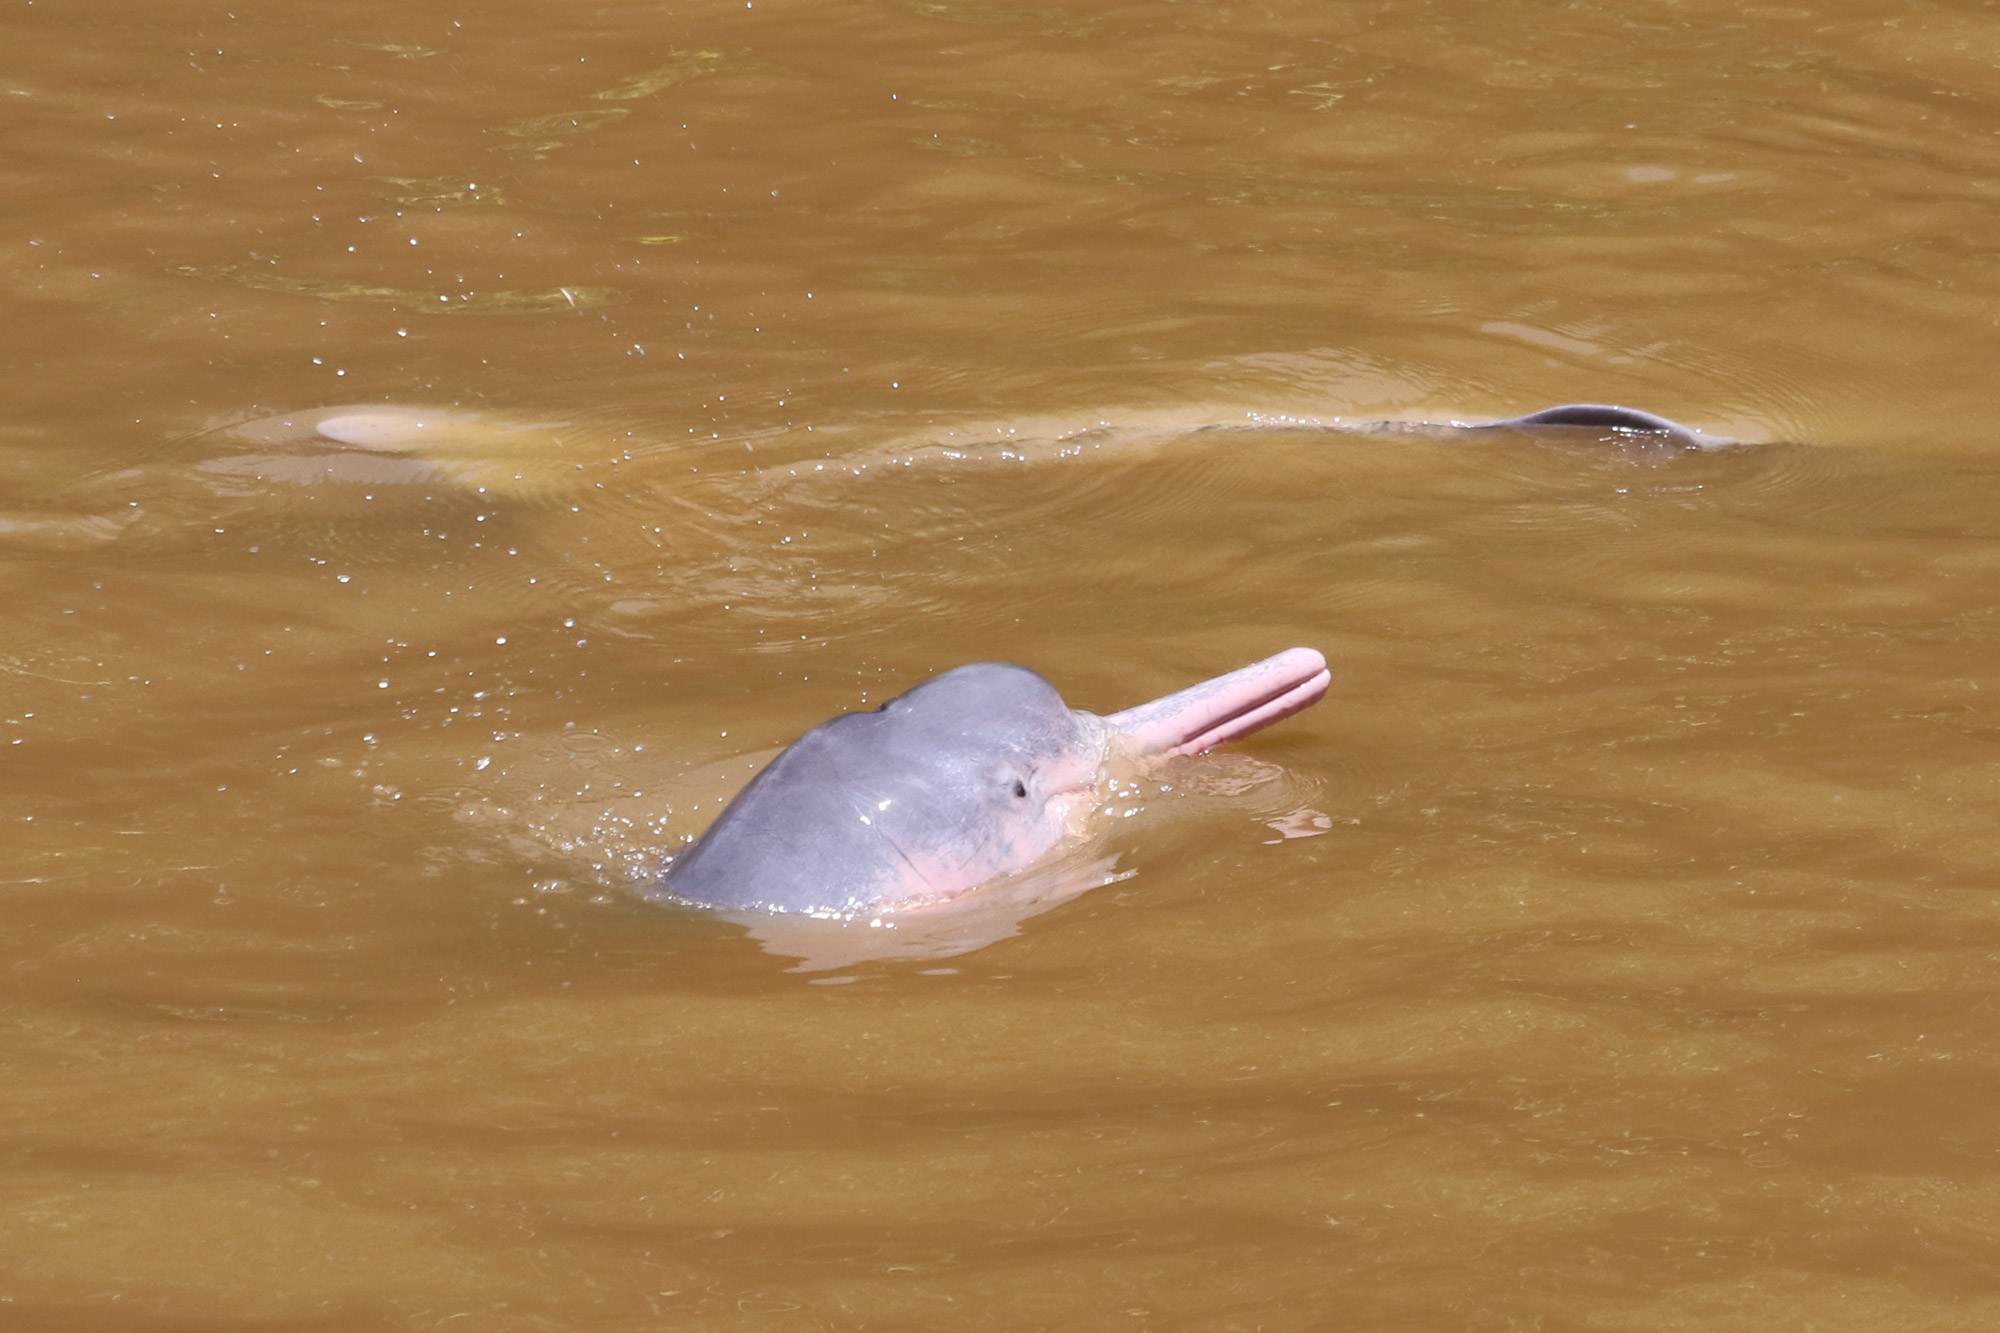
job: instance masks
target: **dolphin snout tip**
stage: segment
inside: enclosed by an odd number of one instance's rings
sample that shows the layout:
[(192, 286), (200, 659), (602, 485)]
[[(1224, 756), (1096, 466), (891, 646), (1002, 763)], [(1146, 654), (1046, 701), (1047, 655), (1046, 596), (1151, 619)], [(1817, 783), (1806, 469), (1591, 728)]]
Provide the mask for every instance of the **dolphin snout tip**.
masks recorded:
[(1309, 647), (1295, 646), (1281, 652), (1266, 660), (1266, 664), (1280, 666), (1287, 671), (1302, 672), (1324, 672), (1328, 670), (1327, 660), (1321, 651)]

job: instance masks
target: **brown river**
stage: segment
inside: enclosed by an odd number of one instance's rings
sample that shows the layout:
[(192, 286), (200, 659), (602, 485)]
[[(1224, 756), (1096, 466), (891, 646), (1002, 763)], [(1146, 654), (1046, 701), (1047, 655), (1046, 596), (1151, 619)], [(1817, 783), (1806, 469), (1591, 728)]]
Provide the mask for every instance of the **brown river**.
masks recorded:
[[(1824, 4), (875, 0), (452, 6), (11, 0), (0, 19), (0, 590), (0, 1327), (41, 1330), (1992, 1329), (2000, 1317), (2000, 6), (1968, 0)], [(1065, 870), (1098, 887), (924, 936), (829, 922), (808, 942), (639, 892), (772, 751), (811, 725), (971, 660), (1030, 664), (1078, 707), (1107, 714), (1296, 644), (1331, 660), (1327, 701), (1230, 749), (1182, 761), (1097, 819)], [(1367, 427), (1499, 418), (1566, 401), (1627, 402), (1744, 444), (1710, 451)]]

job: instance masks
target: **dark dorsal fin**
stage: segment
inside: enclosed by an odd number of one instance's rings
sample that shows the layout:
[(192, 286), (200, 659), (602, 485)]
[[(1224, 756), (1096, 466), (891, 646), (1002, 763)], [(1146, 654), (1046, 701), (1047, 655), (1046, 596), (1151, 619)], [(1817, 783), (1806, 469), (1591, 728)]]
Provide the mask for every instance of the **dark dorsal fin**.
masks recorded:
[(1674, 443), (1693, 448), (1711, 447), (1728, 442), (1716, 437), (1707, 435), (1656, 414), (1617, 405), (1588, 403), (1576, 403), (1555, 406), (1527, 414), (1490, 423), (1488, 428), (1572, 427), (1608, 430), (1623, 434), (1661, 436)]

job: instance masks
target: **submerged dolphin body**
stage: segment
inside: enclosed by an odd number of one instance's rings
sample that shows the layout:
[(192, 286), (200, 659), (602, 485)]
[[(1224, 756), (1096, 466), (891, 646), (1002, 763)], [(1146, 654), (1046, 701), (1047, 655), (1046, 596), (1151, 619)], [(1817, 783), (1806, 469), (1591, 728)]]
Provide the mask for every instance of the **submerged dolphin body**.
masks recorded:
[[(506, 487), (530, 467), (558, 472), (575, 465), (563, 462), (565, 429), (558, 423), (513, 423), (478, 411), (356, 405), (318, 409), (244, 422), (222, 429), (224, 435), (276, 451), (202, 463), (203, 470), (311, 484), (326, 480), (384, 484), (444, 479)], [(1646, 411), (1610, 404), (1570, 403), (1502, 419), (1446, 422), (1397, 420), (1308, 422), (1218, 423), (1186, 428), (1197, 432), (1253, 430), (1272, 425), (1323, 429), (1335, 433), (1396, 434), (1454, 437), (1507, 433), (1560, 441), (1607, 443), (1644, 453), (1715, 449), (1741, 442), (1706, 433)]]
[(868, 712), (840, 716), (801, 736), (747, 786), (694, 845), (675, 856), (661, 878), (657, 896), (721, 908), (838, 915), (949, 899), (1033, 863), (1073, 836), (1093, 805), (1106, 762), (1118, 756), (1141, 763), (1198, 752), (1264, 727), (1319, 701), (1331, 680), (1321, 653), (1296, 648), (1145, 705), (1103, 718), (1068, 708), (1050, 682), (1024, 667), (986, 662), (950, 670)]

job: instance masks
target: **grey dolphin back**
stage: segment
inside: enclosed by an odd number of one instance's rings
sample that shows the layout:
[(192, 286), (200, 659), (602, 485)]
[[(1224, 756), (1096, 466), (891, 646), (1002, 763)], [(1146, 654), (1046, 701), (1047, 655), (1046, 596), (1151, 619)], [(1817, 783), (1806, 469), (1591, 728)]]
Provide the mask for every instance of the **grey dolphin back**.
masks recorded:
[(699, 840), (673, 858), (660, 881), (658, 895), (709, 906), (816, 913), (850, 913), (893, 900), (967, 887), (951, 879), (959, 871), (979, 879), (986, 860), (1004, 860), (1033, 829), (1023, 807), (1036, 793), (1036, 775), (1045, 765), (1097, 743), (1087, 720), (1071, 712), (1052, 685), (1030, 669), (983, 662), (947, 671), (869, 712), (844, 714), (803, 734), (747, 786)]

